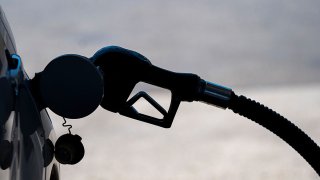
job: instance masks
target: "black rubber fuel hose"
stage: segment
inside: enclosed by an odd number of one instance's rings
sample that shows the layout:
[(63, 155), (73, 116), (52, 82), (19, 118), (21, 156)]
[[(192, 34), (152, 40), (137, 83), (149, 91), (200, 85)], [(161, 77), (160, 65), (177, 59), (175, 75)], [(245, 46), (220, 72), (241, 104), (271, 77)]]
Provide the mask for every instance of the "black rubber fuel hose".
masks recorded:
[(230, 100), (228, 108), (234, 112), (240, 115), (250, 119), (255, 122), (259, 124), (272, 132), (289, 144), (293, 148), (309, 163), (320, 177), (320, 149), (318, 145), (306, 134), (300, 129), (288, 120), (279, 114), (259, 103), (247, 98), (244, 96), (238, 96), (233, 93)]

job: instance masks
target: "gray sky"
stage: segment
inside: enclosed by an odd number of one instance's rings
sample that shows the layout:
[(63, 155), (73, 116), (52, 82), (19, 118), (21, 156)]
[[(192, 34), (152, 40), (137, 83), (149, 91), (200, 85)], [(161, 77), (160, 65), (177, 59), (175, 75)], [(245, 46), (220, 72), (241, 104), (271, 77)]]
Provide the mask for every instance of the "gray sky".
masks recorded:
[(198, 74), (205, 79), (229, 86), (260, 86), (286, 84), (318, 83), (320, 79), (320, 35), (320, 1), (312, 0), (301, 1), (297, 0), (245, 0), (241, 1), (227, 0), (176, 1), (170, 0), (153, 1), (141, 0), (107, 1), (103, 0), (51, 1), (30, 0), (26, 1), (8, 0), (1, 0), (1, 4), (7, 15), (12, 27), (18, 49), (24, 60), (24, 64), (31, 77), (34, 73), (42, 70), (49, 61), (58, 56), (67, 53), (76, 53), (90, 57), (101, 47), (109, 45), (118, 45), (138, 51), (150, 59), (153, 64), (175, 71), (192, 72)]

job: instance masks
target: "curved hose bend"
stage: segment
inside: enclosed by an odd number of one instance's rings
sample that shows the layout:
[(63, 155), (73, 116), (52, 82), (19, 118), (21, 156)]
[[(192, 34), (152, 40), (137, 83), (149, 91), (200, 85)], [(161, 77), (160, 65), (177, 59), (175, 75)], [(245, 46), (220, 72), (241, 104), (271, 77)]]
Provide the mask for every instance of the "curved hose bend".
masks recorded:
[(246, 117), (266, 128), (278, 136), (286, 142), (298, 152), (312, 167), (317, 173), (320, 177), (320, 149), (318, 145), (306, 134), (300, 129), (288, 120), (279, 114), (259, 103), (247, 98), (244, 96), (238, 96), (233, 93), (231, 97), (229, 106), (228, 108), (242, 116)]

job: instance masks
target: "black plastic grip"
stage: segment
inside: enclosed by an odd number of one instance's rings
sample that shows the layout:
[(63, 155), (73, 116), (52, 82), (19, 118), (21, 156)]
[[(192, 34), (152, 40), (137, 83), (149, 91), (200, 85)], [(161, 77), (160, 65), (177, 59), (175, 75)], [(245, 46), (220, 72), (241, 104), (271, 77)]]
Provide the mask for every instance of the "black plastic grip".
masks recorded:
[(169, 89), (176, 96), (182, 101), (193, 101), (197, 99), (199, 94), (202, 90), (202, 84), (204, 83), (200, 78), (200, 77), (194, 74), (188, 73), (178, 73), (170, 71), (151, 65), (145, 74), (141, 79), (141, 81), (158, 86), (164, 88)]
[[(198, 75), (186, 73), (178, 73), (159, 68), (151, 64), (149, 60), (137, 52), (126, 49), (116, 46), (108, 46), (98, 51), (91, 59), (94, 63), (97, 66), (102, 70), (104, 79), (104, 96), (100, 105), (104, 108), (113, 112), (116, 112), (129, 117), (156, 125), (167, 128), (171, 126), (174, 117), (181, 101), (192, 101), (198, 99), (198, 95), (204, 85), (203, 79), (202, 81)], [(164, 115), (163, 119), (160, 119), (142, 114), (136, 111), (133, 107), (132, 101), (128, 99), (135, 86), (138, 82), (143, 82), (170, 90), (172, 94), (170, 106), (168, 112), (162, 114)], [(135, 98), (143, 97), (150, 100), (155, 106), (161, 106), (147, 96), (140, 93), (140, 95), (137, 94)]]

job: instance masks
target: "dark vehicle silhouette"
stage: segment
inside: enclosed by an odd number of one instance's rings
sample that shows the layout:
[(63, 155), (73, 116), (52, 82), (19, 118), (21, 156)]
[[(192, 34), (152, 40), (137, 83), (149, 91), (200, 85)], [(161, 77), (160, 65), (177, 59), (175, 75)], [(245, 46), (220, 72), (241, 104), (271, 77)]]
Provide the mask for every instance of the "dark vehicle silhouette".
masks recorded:
[(55, 143), (56, 139), (52, 123), (46, 110), (44, 109), (39, 112), (36, 107), (29, 91), (25, 86), (29, 86), (26, 82), (29, 78), (23, 68), (23, 64), (19, 56), (15, 55), (17, 52), (13, 35), (8, 22), (1, 7), (0, 8), (0, 95), (0, 180), (59, 180), (59, 163), (53, 158), (53, 143)]

